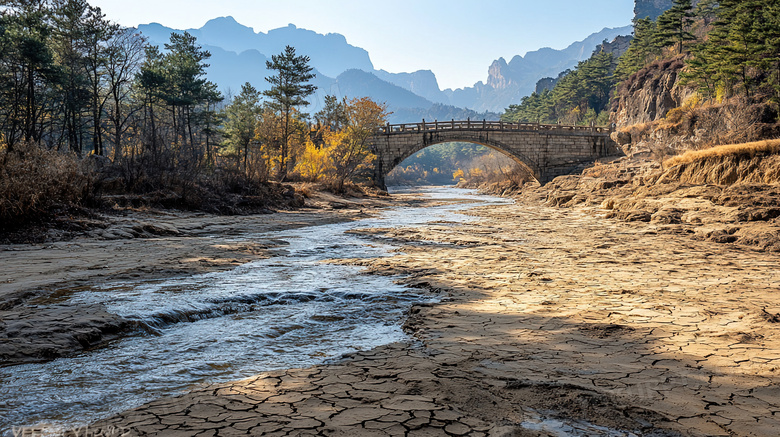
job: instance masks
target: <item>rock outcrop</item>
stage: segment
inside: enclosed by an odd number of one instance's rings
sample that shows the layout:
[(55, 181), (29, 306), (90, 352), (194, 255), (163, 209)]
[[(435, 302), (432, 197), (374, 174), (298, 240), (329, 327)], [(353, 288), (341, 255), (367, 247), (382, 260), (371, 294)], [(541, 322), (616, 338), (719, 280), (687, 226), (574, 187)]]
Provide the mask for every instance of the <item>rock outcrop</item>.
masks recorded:
[(640, 70), (619, 86), (612, 108), (611, 122), (615, 123), (618, 128), (643, 123), (653, 122), (666, 116), (669, 111), (681, 105), (690, 92), (679, 84), (679, 74), (685, 65), (681, 56), (673, 59), (656, 62)]
[(654, 20), (664, 12), (672, 7), (673, 0), (636, 0), (634, 9), (635, 19), (642, 19), (648, 17), (653, 20)]
[(780, 252), (780, 153), (767, 153), (750, 156), (733, 155), (708, 158), (665, 169), (652, 159), (635, 156), (593, 166), (579, 175), (562, 176), (543, 187), (525, 187), (519, 196), (526, 199), (539, 199), (548, 206), (567, 208), (582, 206), (606, 210), (605, 218), (629, 222), (645, 222), (655, 225), (658, 232), (735, 245), (760, 251)]
[(616, 62), (619, 57), (620, 57), (627, 51), (630, 46), (631, 41), (633, 40), (633, 36), (629, 35), (622, 35), (618, 36), (610, 42), (605, 42), (596, 47), (594, 51), (594, 55), (601, 52), (604, 52), (612, 54)]

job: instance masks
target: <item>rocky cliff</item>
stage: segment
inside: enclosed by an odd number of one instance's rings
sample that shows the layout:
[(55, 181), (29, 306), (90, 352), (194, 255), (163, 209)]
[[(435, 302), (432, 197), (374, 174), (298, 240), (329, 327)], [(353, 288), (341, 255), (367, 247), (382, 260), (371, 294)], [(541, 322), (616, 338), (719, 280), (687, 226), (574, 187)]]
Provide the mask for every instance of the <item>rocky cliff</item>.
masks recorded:
[(630, 46), (633, 36), (629, 35), (622, 35), (617, 37), (610, 42), (605, 42), (597, 46), (595, 50), (594, 49), (594, 54), (604, 52), (612, 54), (615, 59), (616, 60), (626, 52)]
[(681, 105), (684, 99), (691, 92), (679, 85), (679, 74), (685, 64), (680, 56), (673, 59), (656, 62), (644, 68), (630, 77), (619, 86), (613, 104), (610, 119), (619, 128), (636, 124), (652, 122), (666, 116), (669, 111)]
[(648, 17), (654, 20), (664, 12), (672, 7), (673, 0), (636, 0), (634, 9), (635, 19), (642, 19)]
[(439, 103), (448, 103), (448, 99), (440, 89), (435, 74), (429, 70), (421, 70), (410, 73), (392, 73), (382, 70), (374, 71), (375, 75), (383, 80), (410, 91), (432, 102)]

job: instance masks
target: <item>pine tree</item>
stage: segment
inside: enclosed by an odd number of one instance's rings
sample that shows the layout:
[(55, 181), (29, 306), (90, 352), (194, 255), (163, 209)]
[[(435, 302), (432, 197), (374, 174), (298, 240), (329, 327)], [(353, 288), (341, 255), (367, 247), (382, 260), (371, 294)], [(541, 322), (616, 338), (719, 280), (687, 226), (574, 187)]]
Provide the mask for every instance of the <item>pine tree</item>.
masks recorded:
[(628, 50), (619, 58), (617, 67), (614, 74), (615, 79), (619, 82), (625, 80), (632, 74), (638, 71), (646, 65), (653, 58), (661, 52), (654, 44), (656, 31), (656, 23), (647, 18), (636, 20), (634, 28), (634, 38), (632, 39)]
[(69, 149), (79, 155), (83, 152), (85, 139), (89, 134), (89, 109), (92, 99), (86, 65), (86, 49), (84, 44), (87, 28), (85, 21), (90, 7), (85, 0), (55, 0), (52, 19), (54, 24), (54, 31), (51, 39), (51, 43), (63, 76), (63, 85), (61, 89), (59, 112), (57, 119), (63, 122), (62, 133), (57, 141), (59, 146), (67, 145)]
[(695, 39), (694, 35), (689, 30), (693, 21), (693, 17), (691, 0), (675, 0), (671, 8), (659, 16), (657, 23), (657, 31), (655, 34), (655, 45), (659, 47), (666, 47), (672, 45), (676, 45), (678, 54), (682, 54), (684, 44)]
[(228, 148), (230, 153), (236, 153), (242, 155), (244, 173), (248, 173), (248, 163), (249, 147), (255, 136), (255, 129), (261, 109), (260, 104), (260, 94), (252, 85), (247, 82), (242, 87), (241, 91), (225, 109), (225, 121), (223, 129), (223, 134), (225, 138), (224, 146)]
[(316, 86), (307, 83), (316, 76), (310, 72), (314, 69), (309, 64), (310, 60), (309, 56), (297, 56), (294, 48), (287, 45), (285, 49), (280, 55), (272, 55), (272, 61), (266, 61), (267, 69), (276, 71), (276, 75), (265, 77), (272, 87), (262, 93), (271, 99), (270, 106), (275, 110), (280, 112), (282, 118), (281, 157), (279, 172), (279, 180), (284, 181), (287, 177), (289, 162), (289, 143), (292, 135), (291, 124), (291, 119), (296, 108), (302, 106), (306, 106), (310, 103), (305, 99), (316, 91)]
[(710, 43), (707, 48), (708, 54), (718, 62), (718, 78), (724, 86), (730, 89), (735, 82), (741, 83), (745, 96), (749, 97), (753, 94), (754, 78), (750, 70), (760, 61), (765, 49), (759, 30), (759, 24), (763, 18), (762, 11), (766, 2), (762, 0), (722, 0), (718, 9), (718, 19), (714, 24), (714, 28), (710, 35)]
[(44, 0), (36, 1), (14, 2), (0, 13), (0, 44), (2, 51), (0, 58), (0, 128), (6, 144), (11, 151), (19, 141), (40, 142), (44, 133), (44, 121), (47, 111), (46, 98), (60, 82), (62, 77), (54, 59), (54, 54), (47, 42), (51, 37), (53, 29), (50, 22), (51, 12)]
[(160, 151), (161, 147), (158, 136), (157, 125), (157, 116), (154, 112), (158, 102), (165, 96), (166, 80), (163, 56), (157, 46), (146, 46), (145, 51), (145, 59), (136, 77), (136, 82), (143, 96), (143, 126), (142, 133), (144, 137), (143, 142), (150, 150), (153, 155), (157, 155)]
[(333, 131), (338, 131), (342, 125), (346, 123), (346, 101), (339, 101), (337, 97), (332, 95), (328, 95), (324, 97), (325, 105), (323, 109), (314, 115), (317, 124), (321, 127)]
[(728, 96), (740, 89), (749, 99), (756, 94), (770, 93), (780, 101), (780, 29), (780, 0), (721, 0), (715, 10), (717, 18), (714, 22), (706, 40), (694, 48), (694, 58), (688, 61), (688, 67), (685, 78), (689, 81), (697, 84), (710, 95), (720, 99)]
[(767, 3), (764, 11), (762, 23), (762, 32), (764, 36), (766, 48), (764, 59), (768, 73), (768, 83), (772, 90), (775, 103), (780, 103), (780, 1), (774, 0)]
[(699, 0), (694, 11), (694, 16), (703, 20), (703, 23), (705, 27), (710, 25), (717, 17), (716, 11), (718, 6), (719, 0)]
[(163, 56), (166, 82), (164, 98), (167, 104), (171, 107), (174, 129), (177, 134), (176, 141), (186, 138), (191, 147), (194, 143), (193, 128), (199, 118), (196, 113), (198, 106), (206, 103), (209, 97), (210, 83), (206, 78), (206, 69), (209, 65), (205, 61), (210, 58), (211, 54), (198, 45), (196, 38), (187, 32), (182, 34), (172, 33), (170, 37), (170, 43), (166, 43), (165, 47), (168, 52)]
[(589, 59), (581, 65), (579, 74), (586, 104), (587, 107), (597, 112), (602, 112), (610, 101), (610, 93), (613, 84), (611, 67), (613, 62), (613, 55), (602, 51)]

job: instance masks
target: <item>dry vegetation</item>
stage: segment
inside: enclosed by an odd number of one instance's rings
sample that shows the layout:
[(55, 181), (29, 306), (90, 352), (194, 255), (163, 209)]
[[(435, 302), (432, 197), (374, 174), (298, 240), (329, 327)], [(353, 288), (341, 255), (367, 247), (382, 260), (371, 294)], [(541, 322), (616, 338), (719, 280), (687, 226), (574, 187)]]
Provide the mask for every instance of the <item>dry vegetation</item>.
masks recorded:
[(665, 160), (663, 163), (664, 168), (668, 168), (683, 164), (688, 164), (710, 158), (716, 157), (720, 158), (732, 156), (752, 157), (762, 154), (774, 154), (780, 152), (780, 140), (767, 140), (747, 143), (724, 145), (701, 150), (692, 150)]
[(534, 180), (532, 173), (524, 166), (518, 163), (508, 156), (502, 153), (496, 152), (492, 152), (476, 158), (471, 161), (463, 168), (459, 168), (452, 176), (459, 181), (458, 186), (465, 187), (477, 187), (506, 182), (514, 186), (521, 187), (527, 182)]
[(627, 155), (648, 154), (652, 156), (659, 162), (663, 162), (673, 157), (687, 152), (704, 150), (717, 146), (751, 143), (780, 136), (780, 126), (777, 122), (777, 108), (770, 104), (752, 104), (743, 98), (735, 98), (719, 103), (710, 101), (704, 102), (694, 93), (680, 106), (669, 111), (666, 116), (651, 122), (639, 123), (619, 128), (615, 138)]
[(47, 218), (56, 212), (86, 205), (95, 199), (95, 179), (88, 160), (80, 160), (70, 154), (62, 154), (56, 151), (48, 150), (29, 144), (20, 144), (12, 151), (0, 146), (0, 230), (10, 229), (40, 218)]

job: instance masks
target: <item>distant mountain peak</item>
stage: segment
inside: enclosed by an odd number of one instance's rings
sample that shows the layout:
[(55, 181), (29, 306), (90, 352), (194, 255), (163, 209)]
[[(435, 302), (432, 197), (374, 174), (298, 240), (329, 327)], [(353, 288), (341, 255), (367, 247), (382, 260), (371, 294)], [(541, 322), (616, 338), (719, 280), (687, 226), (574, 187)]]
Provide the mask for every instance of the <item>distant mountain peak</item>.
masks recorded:
[[(312, 83), (319, 88), (312, 100), (311, 111), (316, 111), (322, 107), (325, 95), (358, 97), (369, 96), (379, 101), (386, 101), (395, 113), (393, 121), (413, 121), (413, 118), (434, 116), (468, 117), (474, 114), (456, 108), (471, 108), (485, 115), (484, 111), (499, 111), (534, 91), (536, 82), (543, 77), (553, 77), (589, 55), (598, 44), (619, 34), (631, 34), (631, 28), (606, 29), (562, 50), (545, 48), (512, 57), (509, 62), (502, 56), (489, 66), (487, 80), (466, 88), (441, 90), (435, 75), (429, 70), (421, 70), (409, 73), (392, 73), (374, 68), (367, 51), (349, 44), (343, 35), (336, 33), (321, 34), (292, 24), (265, 32), (256, 32), (251, 28), (241, 24), (232, 15), (210, 19), (200, 29), (187, 29), (212, 55), (208, 71), (209, 79), (217, 83), (222, 90), (239, 90), (242, 84), (248, 81), (259, 89), (268, 89), (264, 78), (270, 74), (266, 67), (266, 60), (272, 55), (282, 52), (287, 45), (293, 46), (299, 54), (309, 56), (317, 74)], [(159, 23), (138, 25), (138, 30), (148, 38), (151, 43), (161, 46), (168, 41), (172, 32), (179, 33), (183, 31), (169, 28)]]
[(633, 30), (632, 26), (617, 28), (605, 28), (581, 41), (573, 43), (564, 49), (558, 50), (547, 47), (528, 52), (523, 56), (514, 56), (508, 64), (503, 57), (492, 62), (488, 69), (488, 77), (486, 82), (478, 82), (471, 87), (453, 90), (449, 89), (443, 91), (451, 105), (472, 108), (478, 111), (501, 111), (513, 103), (518, 103), (523, 97), (531, 94), (535, 89), (537, 81), (545, 77), (555, 77), (562, 71), (573, 68), (580, 61), (587, 59), (592, 53), (596, 46), (602, 43), (605, 39), (609, 41), (620, 35), (629, 35)]
[(214, 18), (208, 21), (207, 21), (206, 25), (210, 24), (211, 23), (226, 23), (240, 26), (244, 27), (246, 27), (237, 22), (233, 16), (223, 16), (221, 17)]
[(255, 35), (254, 29), (250, 27), (241, 24), (236, 21), (234, 17), (230, 16), (225, 16), (212, 19), (206, 22), (202, 28), (198, 29), (201, 33), (206, 32), (225, 32), (234, 35), (239, 35), (251, 37)]
[(488, 74), (487, 85), (498, 90), (504, 89), (511, 85), (513, 82), (510, 76), (511, 72), (509, 70), (508, 65), (505, 59), (502, 57), (497, 60), (495, 60), (489, 68)]
[[(282, 52), (287, 45), (294, 46), (298, 54), (310, 56), (313, 66), (323, 74), (334, 78), (351, 67), (373, 72), (373, 65), (366, 50), (348, 44), (343, 35), (332, 33), (326, 35), (298, 27), (291, 23), (284, 27), (270, 30), (266, 33), (256, 32), (251, 28), (241, 24), (231, 15), (210, 20), (200, 29), (187, 29), (187, 31), (198, 38), (198, 43), (207, 47), (215, 47), (238, 54), (254, 49), (267, 57)], [(149, 38), (150, 42), (161, 46), (168, 41), (172, 32), (182, 32), (156, 23), (138, 26), (139, 31)], [(240, 87), (242, 82), (228, 84), (232, 88)], [(212, 65), (220, 61), (216, 59), (212, 59)]]

